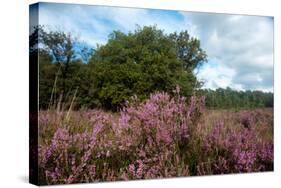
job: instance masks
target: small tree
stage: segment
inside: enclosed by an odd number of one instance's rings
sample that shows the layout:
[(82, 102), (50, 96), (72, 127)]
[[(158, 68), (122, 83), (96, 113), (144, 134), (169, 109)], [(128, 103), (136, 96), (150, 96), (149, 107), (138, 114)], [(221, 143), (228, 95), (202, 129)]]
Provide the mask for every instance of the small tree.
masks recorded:
[(49, 104), (50, 105), (54, 103), (57, 104), (60, 102), (65, 103), (70, 101), (71, 96), (79, 85), (80, 85), (79, 81), (76, 77), (81, 75), (79, 72), (81, 67), (83, 66), (82, 62), (87, 63), (90, 58), (93, 51), (87, 46), (82, 46), (78, 39), (74, 37), (71, 33), (66, 33), (62, 31), (49, 31), (44, 28), (44, 26), (37, 26), (34, 31), (30, 36), (30, 42), (36, 44), (39, 48), (39, 87), (40, 107), (46, 108)]

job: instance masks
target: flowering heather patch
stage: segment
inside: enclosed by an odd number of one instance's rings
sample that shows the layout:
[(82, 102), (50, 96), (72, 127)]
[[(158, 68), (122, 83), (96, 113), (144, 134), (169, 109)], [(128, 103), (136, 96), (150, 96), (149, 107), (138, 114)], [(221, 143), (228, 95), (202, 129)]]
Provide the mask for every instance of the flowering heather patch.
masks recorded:
[(228, 129), (225, 127), (223, 122), (219, 122), (205, 139), (204, 146), (207, 157), (208, 155), (212, 160), (208, 164), (214, 174), (229, 173), (253, 172), (273, 170), (273, 144), (268, 141), (264, 141), (258, 137), (257, 131), (253, 129), (248, 129), (243, 126), (236, 128)]
[(237, 117), (237, 122), (241, 124), (246, 128), (251, 128), (251, 125), (255, 126), (258, 125), (266, 125), (268, 126), (273, 125), (272, 109), (271, 111), (267, 109), (267, 110), (256, 109), (254, 110), (245, 110), (238, 112)]
[(253, 115), (252, 113), (247, 111), (244, 111), (240, 113), (239, 116), (239, 122), (246, 128), (250, 128), (250, 126), (253, 122), (254, 121), (253, 119)]
[[(179, 89), (177, 89), (173, 96), (163, 92), (153, 93), (148, 100), (141, 102), (135, 97), (124, 105), (117, 114), (95, 109), (73, 112), (67, 119), (68, 113), (51, 111), (40, 112), (39, 159), (39, 176), (41, 184), (56, 184), (90, 182), (143, 179), (197, 175), (229, 173), (265, 171), (273, 170), (273, 144), (269, 136), (266, 140), (260, 136), (261, 130), (272, 134), (269, 126), (261, 128), (254, 123), (265, 124), (272, 120), (260, 122), (256, 120), (256, 116), (249, 122), (250, 128), (246, 128), (237, 113), (223, 120), (217, 119), (215, 124), (207, 129), (199, 128), (206, 125), (204, 103), (205, 98), (193, 96), (189, 100), (179, 95)], [(229, 125), (236, 122), (235, 126)]]

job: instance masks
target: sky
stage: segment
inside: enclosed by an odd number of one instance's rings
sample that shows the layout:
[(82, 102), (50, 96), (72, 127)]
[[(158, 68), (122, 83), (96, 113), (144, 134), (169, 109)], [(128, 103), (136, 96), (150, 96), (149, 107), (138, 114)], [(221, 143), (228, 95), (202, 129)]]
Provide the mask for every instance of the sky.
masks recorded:
[(202, 49), (208, 54), (208, 62), (202, 65), (199, 69), (194, 71), (198, 79), (204, 82), (203, 88), (208, 88), (212, 89), (229, 87), (239, 90), (260, 90), (273, 92), (273, 60), (274, 47), (273, 30), (274, 22), (273, 17), (239, 15), (208, 13), (179, 11), (112, 7), (83, 5), (67, 4), (41, 3), (39, 6), (39, 23), (52, 30), (57, 29), (72, 33), (82, 42), (94, 47), (98, 44), (105, 44), (110, 33), (114, 30), (118, 30), (125, 32), (134, 31), (137, 25), (141, 26), (156, 25), (158, 29), (163, 29), (166, 33), (179, 32), (187, 29), (190, 35), (199, 39)]

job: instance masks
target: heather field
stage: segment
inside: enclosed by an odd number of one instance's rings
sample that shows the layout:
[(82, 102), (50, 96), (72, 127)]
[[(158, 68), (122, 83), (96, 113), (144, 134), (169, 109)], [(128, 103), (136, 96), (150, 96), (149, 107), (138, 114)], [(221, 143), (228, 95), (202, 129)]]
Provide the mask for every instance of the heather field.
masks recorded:
[(79, 111), (67, 110), (60, 111), (56, 109), (43, 110), (39, 112), (39, 176), (41, 184), (57, 184), (106, 181), (165, 178), (187, 176), (237, 173), (269, 171), (273, 171), (273, 108), (259, 108), (248, 110), (212, 110), (205, 107), (205, 97), (192, 96), (189, 100), (179, 95), (179, 89), (172, 95), (162, 92), (153, 93), (147, 100), (141, 102), (135, 97), (125, 104), (119, 112), (114, 112), (96, 109), (88, 110), (79, 109)]
[(40, 14), (39, 23), (30, 24), (29, 46), (30, 66), (30, 182), (37, 185), (44, 185), (165, 178), (210, 175), (273, 171), (274, 156), (273, 137), (274, 128), (273, 123), (274, 94), (273, 75), (273, 18), (261, 16), (254, 16), (176, 11), (172, 10), (142, 9), (71, 4), (39, 3), (31, 7), (31, 14), (37, 19)]

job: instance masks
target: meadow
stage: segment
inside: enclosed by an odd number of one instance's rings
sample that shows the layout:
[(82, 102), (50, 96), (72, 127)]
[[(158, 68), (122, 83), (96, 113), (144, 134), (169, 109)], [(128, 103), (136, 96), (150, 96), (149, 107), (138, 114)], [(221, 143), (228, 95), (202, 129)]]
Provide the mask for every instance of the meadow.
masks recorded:
[[(206, 52), (201, 48), (200, 40), (191, 36), (187, 30), (172, 33), (168, 33), (156, 26), (138, 26), (129, 33), (117, 30), (112, 31), (105, 44), (91, 46), (81, 43), (73, 34), (57, 30), (49, 30), (43, 24), (34, 28), (30, 36), (30, 58), (38, 64), (38, 93), (38, 104), (34, 105), (39, 112), (39, 125), (29, 125), (35, 148), (30, 153), (30, 161), (36, 163), (30, 170), (35, 183), (40, 185), (148, 179), (254, 172), (273, 171), (273, 92), (248, 89), (239, 90), (230, 87), (212, 89), (203, 87), (205, 81), (198, 78), (196, 72), (208, 61)], [(39, 174), (37, 174), (37, 161), (38, 159)]]
[(232, 110), (214, 109), (205, 108), (205, 96), (193, 96), (188, 99), (180, 95), (179, 87), (171, 94), (160, 92), (155, 92), (144, 102), (135, 97), (129, 99), (117, 113), (100, 109), (82, 109), (75, 111), (70, 108), (68, 110), (48, 109), (39, 111), (39, 179), (42, 184), (57, 184), (127, 180), (165, 178), (189, 176), (269, 171), (273, 171), (273, 108), (263, 108)]

